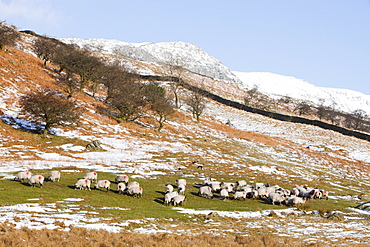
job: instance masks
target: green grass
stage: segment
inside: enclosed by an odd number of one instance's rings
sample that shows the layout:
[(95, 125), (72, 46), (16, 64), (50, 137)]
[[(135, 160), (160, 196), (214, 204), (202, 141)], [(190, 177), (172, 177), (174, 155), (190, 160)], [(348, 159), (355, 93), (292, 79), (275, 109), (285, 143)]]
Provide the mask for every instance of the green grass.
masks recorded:
[[(142, 198), (133, 198), (133, 197), (116, 193), (116, 184), (112, 182), (110, 191), (106, 192), (93, 189), (91, 191), (79, 190), (74, 189), (74, 183), (86, 173), (87, 171), (76, 172), (70, 173), (62, 172), (62, 177), (60, 182), (45, 182), (43, 188), (34, 188), (16, 181), (10, 180), (0, 180), (0, 205), (12, 205), (24, 203), (35, 203), (26, 199), (39, 198), (39, 204), (56, 203), (60, 207), (64, 207), (63, 203), (57, 203), (57, 202), (67, 198), (83, 198), (85, 201), (75, 202), (80, 205), (81, 210), (85, 210), (98, 212), (100, 217), (112, 217), (118, 220), (134, 219), (155, 218), (161, 219), (166, 218), (175, 218), (181, 220), (188, 220), (187, 215), (180, 214), (176, 210), (172, 210), (172, 206), (165, 206), (163, 203), (164, 189), (166, 184), (170, 183), (174, 185), (176, 180), (182, 176), (170, 175), (159, 176), (155, 179), (131, 178), (130, 181), (138, 181), (145, 192)], [(216, 198), (212, 199), (208, 199), (197, 196), (198, 188), (193, 184), (201, 181), (196, 178), (190, 178), (186, 177), (188, 184), (186, 193), (187, 197), (186, 203), (180, 207), (202, 210), (207, 209), (225, 211), (254, 211), (272, 209), (282, 209), (286, 206), (274, 206), (264, 200), (229, 200), (223, 201)], [(309, 203), (309, 209), (332, 210), (343, 210), (349, 206), (353, 206), (353, 203), (347, 202), (328, 200), (315, 200)], [(99, 172), (98, 178), (113, 181), (116, 174)], [(103, 207), (117, 207), (130, 209), (125, 211), (114, 209), (100, 209)], [(49, 170), (38, 170), (37, 173), (47, 177)], [(73, 170), (74, 168), (64, 168)]]

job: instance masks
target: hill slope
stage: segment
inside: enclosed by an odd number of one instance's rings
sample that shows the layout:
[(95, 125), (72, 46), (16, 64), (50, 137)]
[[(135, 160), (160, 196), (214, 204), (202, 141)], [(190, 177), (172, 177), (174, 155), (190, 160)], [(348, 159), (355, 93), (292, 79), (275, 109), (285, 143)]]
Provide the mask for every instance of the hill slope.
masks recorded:
[[(14, 215), (11, 207), (1, 207), (2, 220), (19, 228), (26, 225), (38, 229), (46, 228), (67, 230), (73, 228), (67, 219), (74, 218), (73, 224), (83, 227), (116, 231), (159, 232), (163, 229), (170, 233), (180, 233), (168, 223), (174, 221), (185, 228), (188, 234), (196, 234), (199, 229), (215, 234), (222, 228), (224, 233), (236, 236), (247, 234), (257, 228), (265, 233), (280, 236), (296, 236), (295, 232), (310, 228), (317, 232), (327, 231), (327, 219), (314, 212), (321, 210), (337, 210), (345, 214), (347, 218), (335, 225), (325, 238), (330, 243), (337, 241), (354, 246), (368, 234), (369, 222), (362, 219), (351, 219), (348, 207), (357, 204), (370, 193), (370, 143), (316, 127), (279, 121), (227, 107), (212, 101), (208, 101), (206, 111), (200, 122), (195, 122), (185, 106), (175, 112), (166, 124), (162, 132), (153, 131), (153, 121), (142, 119), (146, 127), (130, 122), (117, 122), (102, 111), (104, 104), (86, 92), (76, 96), (79, 104), (87, 109), (81, 125), (73, 128), (59, 127), (53, 129), (55, 135), (44, 138), (29, 131), (35, 124), (23, 120), (16, 103), (21, 95), (37, 88), (50, 87), (62, 91), (57, 82), (58, 75), (51, 65), (42, 67), (42, 61), (35, 57), (27, 47), (27, 43), (32, 41), (31, 37), (25, 34), (22, 49), (11, 48), (0, 52), (0, 108), (3, 113), (0, 131), (1, 151), (0, 181), (7, 199), (0, 204), (13, 206), (25, 214)], [(330, 193), (329, 200), (315, 200), (309, 203), (313, 213), (305, 215), (304, 211), (283, 206), (273, 206), (266, 200), (229, 201), (209, 200), (197, 196), (197, 186), (206, 177), (225, 182), (233, 182), (243, 179), (249, 184), (253, 185), (258, 182), (267, 183), (289, 189), (298, 184), (325, 189)], [(74, 180), (93, 170), (99, 172), (100, 176), (112, 180), (116, 174), (124, 173), (143, 184), (146, 194), (138, 202), (109, 191), (104, 197), (97, 191), (91, 191), (93, 196), (73, 190)], [(49, 169), (59, 169), (67, 180), (59, 185), (48, 183), (42, 189), (42, 196), (39, 190), (10, 181), (18, 171), (31, 170), (36, 173), (48, 174)], [(162, 203), (164, 185), (180, 178), (186, 178), (189, 183), (187, 194), (188, 202), (180, 208), (165, 207)], [(201, 83), (212, 86), (212, 90), (233, 97), (241, 92), (224, 82), (208, 78)], [(76, 213), (59, 205), (69, 202), (71, 197), (93, 205), (79, 205)], [(85, 150), (85, 144), (96, 139), (100, 140), (103, 150), (95, 152)], [(323, 236), (301, 235), (300, 241), (320, 242)], [(199, 75), (188, 73), (185, 78), (194, 84), (198, 82)], [(33, 210), (41, 210), (52, 220), (41, 220), (45, 215), (36, 215)], [(137, 218), (139, 226), (126, 225), (128, 219)], [(37, 198), (44, 200), (30, 206), (28, 200)], [(276, 210), (280, 216), (266, 217), (272, 210)], [(352, 238), (343, 239), (338, 233), (351, 234)], [(145, 64), (148, 69), (156, 70), (158, 65)], [(63, 209), (63, 219), (59, 218), (58, 207)], [(24, 198), (19, 198), (25, 189), (28, 194)], [(107, 203), (111, 208), (99, 211)], [(292, 232), (290, 222), (294, 222), (296, 228)], [(53, 190), (59, 190), (60, 196), (52, 194)], [(286, 214), (295, 214), (285, 221)], [(210, 212), (216, 215), (210, 222)], [(203, 165), (203, 171), (197, 168), (198, 164)], [(103, 201), (93, 202), (101, 196)], [(11, 197), (16, 189), (19, 194)], [(158, 212), (165, 218), (160, 220)], [(48, 198), (52, 203), (45, 203)], [(187, 222), (185, 227), (181, 221)], [(183, 97), (188, 93), (184, 90)]]
[(243, 87), (250, 88), (257, 86), (259, 91), (276, 99), (287, 96), (292, 98), (311, 102), (317, 105), (334, 106), (334, 108), (345, 112), (352, 112), (359, 109), (363, 110), (370, 116), (370, 95), (366, 95), (362, 93), (351, 90), (319, 87), (312, 84), (304, 80), (295, 78), (293, 77), (264, 72), (242, 72), (232, 71), (243, 83)]

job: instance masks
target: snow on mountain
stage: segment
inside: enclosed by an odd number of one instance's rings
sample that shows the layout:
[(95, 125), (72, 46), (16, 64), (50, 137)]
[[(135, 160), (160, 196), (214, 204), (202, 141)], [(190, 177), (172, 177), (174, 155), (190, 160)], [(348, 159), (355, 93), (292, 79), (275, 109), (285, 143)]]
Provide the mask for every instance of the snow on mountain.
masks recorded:
[(104, 53), (122, 55), (136, 60), (164, 64), (169, 64), (178, 65), (184, 67), (192, 72), (219, 80), (241, 84), (241, 81), (225, 66), (218, 60), (208, 54), (201, 48), (191, 43), (187, 43), (178, 41), (174, 42), (148, 43), (129, 43), (117, 40), (97, 39), (88, 39), (66, 38), (61, 39), (61, 41), (70, 44), (75, 44), (93, 51), (100, 51)]
[(219, 80), (235, 84), (244, 88), (252, 88), (257, 85), (259, 91), (273, 98), (277, 99), (287, 96), (299, 100), (309, 101), (316, 105), (323, 104), (345, 112), (352, 112), (359, 109), (363, 110), (370, 116), (370, 95), (366, 95), (362, 93), (345, 89), (326, 88), (316, 86), (302, 79), (298, 79), (294, 77), (280, 75), (268, 72), (243, 72), (231, 71), (219, 61), (194, 44), (177, 41), (178, 42), (144, 43), (130, 43), (117, 40), (95, 39), (61, 38), (60, 41), (70, 44), (75, 44), (82, 48), (109, 54), (119, 54), (137, 60), (151, 63), (179, 65), (184, 67), (190, 71), (199, 74)]
[(370, 96), (353, 90), (319, 87), (304, 80), (289, 76), (285, 76), (267, 72), (242, 72), (232, 71), (242, 82), (244, 87), (250, 89), (256, 86), (260, 92), (276, 99), (286, 96), (300, 100), (309, 101), (316, 105), (323, 104), (327, 106), (334, 106), (334, 108), (345, 112), (353, 112), (354, 110), (361, 109), (365, 111), (370, 116)]

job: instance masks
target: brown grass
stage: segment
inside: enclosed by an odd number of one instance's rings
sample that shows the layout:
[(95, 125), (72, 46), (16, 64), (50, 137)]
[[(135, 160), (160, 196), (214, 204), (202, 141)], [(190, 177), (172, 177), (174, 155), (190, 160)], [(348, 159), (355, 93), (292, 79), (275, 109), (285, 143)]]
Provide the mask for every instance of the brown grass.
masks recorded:
[[(265, 246), (275, 247), (286, 246), (296, 247), (309, 246), (325, 246), (321, 244), (306, 244), (287, 237), (280, 237), (272, 235), (242, 236), (238, 235), (234, 236), (217, 236), (205, 233), (198, 235), (187, 236), (186, 234), (181, 235), (164, 233), (154, 234), (141, 234), (129, 232), (112, 233), (102, 230), (89, 230), (82, 228), (71, 227), (71, 231), (67, 232), (58, 230), (35, 230), (24, 228), (17, 230), (12, 226), (5, 224), (0, 224), (0, 246), (5, 246), (9, 247), (18, 246), (60, 246), (77, 247), (81, 246), (98, 247), (123, 246), (138, 246), (147, 247), (145, 246), (172, 247), (192, 247), (200, 246), (204, 247), (211, 246), (225, 246), (229, 247), (244, 246), (256, 247)], [(61, 223), (60, 227), (65, 227)]]

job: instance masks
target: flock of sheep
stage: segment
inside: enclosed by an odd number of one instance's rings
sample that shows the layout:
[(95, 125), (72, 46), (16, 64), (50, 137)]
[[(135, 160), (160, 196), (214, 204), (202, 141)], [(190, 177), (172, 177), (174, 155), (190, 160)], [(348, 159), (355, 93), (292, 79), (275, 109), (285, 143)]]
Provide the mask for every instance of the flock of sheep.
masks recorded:
[[(201, 185), (199, 183), (198, 196), (199, 196), (211, 199), (216, 195), (223, 200), (232, 198), (236, 200), (241, 199), (245, 200), (246, 198), (257, 199), (266, 199), (274, 205), (279, 204), (279, 205), (296, 206), (303, 204), (309, 199), (319, 199), (324, 198), (328, 199), (328, 192), (317, 188), (312, 188), (305, 186), (294, 186), (291, 190), (285, 189), (277, 185), (271, 187), (269, 184), (257, 183), (254, 185), (248, 185), (245, 180), (241, 180), (234, 183), (212, 181), (210, 178), (205, 178)], [(174, 186), (170, 184), (166, 186), (166, 193), (164, 197), (164, 204), (167, 205), (172, 204), (176, 206), (182, 203), (186, 198), (184, 194), (186, 186), (186, 179), (180, 179), (176, 181), (177, 191), (174, 191)]]
[[(223, 200), (232, 198), (236, 200), (249, 198), (254, 199), (266, 199), (274, 205), (278, 203), (280, 205), (297, 206), (305, 203), (307, 199), (319, 199), (324, 198), (328, 199), (328, 192), (317, 188), (312, 188), (305, 186), (294, 186), (291, 190), (283, 188), (277, 185), (271, 186), (268, 184), (258, 183), (249, 186), (245, 180), (240, 180), (236, 182), (221, 182), (213, 181), (209, 178), (205, 178), (201, 184), (198, 184), (198, 196), (212, 199), (215, 195)], [(183, 203), (186, 198), (185, 193), (187, 184), (186, 179), (179, 179), (175, 181), (176, 185), (167, 184), (165, 188), (165, 193), (163, 201), (166, 206), (170, 204), (177, 206)], [(142, 197), (143, 193), (143, 189), (138, 182), (129, 182), (129, 177), (126, 175), (117, 175), (114, 182), (117, 184), (117, 192), (135, 197)], [(28, 184), (33, 187), (38, 186), (42, 188), (44, 180), (53, 181), (60, 181), (60, 171), (51, 171), (49, 175), (46, 179), (41, 175), (33, 175), (28, 170), (17, 174), (14, 179), (23, 182), (28, 181)], [(98, 175), (97, 172), (87, 172), (83, 178), (78, 180), (75, 185), (75, 189), (80, 189), (91, 190), (91, 183), (95, 182), (95, 188), (101, 190), (110, 191), (111, 182), (108, 180), (97, 180)], [(176, 186), (177, 191), (174, 190)]]
[[(19, 181), (23, 183), (27, 181), (29, 185), (33, 187), (37, 186), (42, 188), (44, 181), (60, 181), (60, 171), (51, 171), (49, 175), (46, 179), (43, 175), (34, 175), (29, 171), (24, 171), (18, 173), (14, 178), (14, 180)], [(91, 190), (91, 183), (96, 182), (94, 187), (96, 189), (108, 191), (110, 190), (111, 182), (108, 180), (97, 180), (98, 175), (97, 172), (87, 172), (82, 179), (78, 179), (75, 185), (75, 189), (86, 190)], [(117, 183), (117, 192), (120, 194), (124, 193), (131, 196), (136, 197), (142, 197), (143, 191), (138, 182), (128, 182), (129, 178), (127, 175), (117, 175), (115, 179), (115, 183)]]

